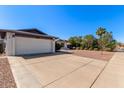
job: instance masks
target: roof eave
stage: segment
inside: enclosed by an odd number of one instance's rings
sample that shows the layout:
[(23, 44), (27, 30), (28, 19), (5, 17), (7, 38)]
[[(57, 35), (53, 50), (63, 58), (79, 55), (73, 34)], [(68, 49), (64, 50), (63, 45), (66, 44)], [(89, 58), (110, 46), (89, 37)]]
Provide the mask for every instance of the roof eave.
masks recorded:
[(21, 31), (12, 30), (8, 30), (0, 29), (0, 32), (8, 32), (21, 34), (30, 35), (43, 37), (49, 38), (58, 39), (58, 37), (56, 37), (48, 35), (43, 35), (32, 33)]

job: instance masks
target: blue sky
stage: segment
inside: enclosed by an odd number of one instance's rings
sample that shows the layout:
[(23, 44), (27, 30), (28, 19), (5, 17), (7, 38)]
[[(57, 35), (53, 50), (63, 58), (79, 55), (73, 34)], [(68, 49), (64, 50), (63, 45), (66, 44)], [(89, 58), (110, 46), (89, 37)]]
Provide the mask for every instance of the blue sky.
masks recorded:
[(48, 34), (53, 35), (59, 37), (63, 39), (67, 39), (71, 36), (77, 36), (75, 35), (83, 36), (87, 34), (91, 34), (95, 35), (96, 29), (99, 27), (105, 27), (108, 31), (112, 31), (115, 39), (116, 39), (119, 41), (124, 42), (124, 6), (87, 6), (81, 5), (83, 6), (0, 6), (0, 29), (14, 29), (33, 28), (37, 28)]

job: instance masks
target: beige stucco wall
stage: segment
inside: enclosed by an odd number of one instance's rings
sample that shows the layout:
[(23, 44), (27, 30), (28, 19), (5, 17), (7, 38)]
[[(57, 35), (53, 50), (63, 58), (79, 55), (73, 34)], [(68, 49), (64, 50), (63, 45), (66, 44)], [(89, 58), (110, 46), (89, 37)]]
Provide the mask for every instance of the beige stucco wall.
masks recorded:
[(6, 55), (15, 55), (15, 37), (12, 37), (16, 34), (14, 33), (7, 32), (6, 35), (6, 36), (5, 40), (4, 40), (6, 44), (6, 48), (5, 49)]
[(55, 39), (53, 39), (52, 42), (52, 51), (54, 54), (55, 50)]

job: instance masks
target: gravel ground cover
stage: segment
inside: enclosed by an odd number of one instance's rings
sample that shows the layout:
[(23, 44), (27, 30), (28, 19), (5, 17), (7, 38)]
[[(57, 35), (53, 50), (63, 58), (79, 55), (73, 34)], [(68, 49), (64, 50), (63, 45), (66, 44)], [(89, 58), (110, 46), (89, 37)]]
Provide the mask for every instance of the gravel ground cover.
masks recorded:
[(10, 66), (8, 62), (7, 58), (0, 58), (0, 88), (16, 88), (16, 84), (13, 76), (12, 73)]
[(95, 51), (81, 50), (73, 50), (73, 54), (76, 55), (84, 57), (87, 57), (96, 59), (100, 60), (109, 61), (112, 57), (114, 54), (114, 52), (107, 52), (105, 51), (101, 53), (101, 51)]

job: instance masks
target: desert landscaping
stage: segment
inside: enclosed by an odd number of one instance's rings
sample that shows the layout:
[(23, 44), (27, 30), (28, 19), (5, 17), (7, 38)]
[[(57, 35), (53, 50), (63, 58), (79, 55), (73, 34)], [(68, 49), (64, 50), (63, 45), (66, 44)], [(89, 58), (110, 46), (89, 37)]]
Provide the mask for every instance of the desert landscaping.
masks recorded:
[[(82, 88), (86, 87), (88, 88), (97, 87), (95, 88), (102, 87), (124, 87), (122, 82), (117, 82), (119, 81), (123, 81), (123, 65), (124, 65), (122, 61), (123, 59), (123, 53), (115, 52), (116, 53), (110, 52), (104, 52), (101, 56), (101, 51), (97, 51), (79, 50), (66, 50), (66, 52), (57, 52), (53, 54), (38, 54), (34, 55), (16, 56), (7, 56), (3, 58), (1, 56), (0, 64), (0, 68), (2, 69), (0, 73), (1, 80), (0, 81), (0, 87), (5, 87), (5, 88), (9, 87), (16, 88), (14, 87), (22, 88), (26, 87), (27, 88), (32, 87), (53, 88), (72, 88), (72, 87), (76, 88), (82, 87)], [(107, 81), (109, 82), (104, 82)]]
[(21, 6), (8, 6), (0, 6), (1, 13), (0, 16), (0, 63), (0, 88), (124, 88), (124, 35), (124, 24), (124, 6), (108, 5), (46, 5), (42, 5), (34, 6), (36, 5), (28, 6), (29, 5)]

